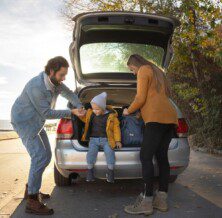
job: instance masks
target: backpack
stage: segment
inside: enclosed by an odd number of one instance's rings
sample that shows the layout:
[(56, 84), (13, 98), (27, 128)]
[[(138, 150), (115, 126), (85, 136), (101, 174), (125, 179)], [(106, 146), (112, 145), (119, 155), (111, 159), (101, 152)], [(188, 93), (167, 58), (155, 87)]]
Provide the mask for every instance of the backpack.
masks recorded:
[(141, 145), (143, 139), (143, 135), (144, 123), (142, 119), (138, 119), (135, 115), (129, 115), (127, 116), (122, 116), (121, 121), (121, 141), (124, 146), (131, 147)]

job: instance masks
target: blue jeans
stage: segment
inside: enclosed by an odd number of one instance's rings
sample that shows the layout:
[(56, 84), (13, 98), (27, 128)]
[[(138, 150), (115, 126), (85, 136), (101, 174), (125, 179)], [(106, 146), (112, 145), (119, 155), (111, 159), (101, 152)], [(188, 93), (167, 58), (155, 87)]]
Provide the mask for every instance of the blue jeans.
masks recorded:
[(107, 138), (95, 138), (91, 137), (89, 143), (89, 149), (87, 155), (87, 159), (88, 169), (94, 168), (93, 167), (96, 162), (97, 157), (99, 149), (99, 148), (103, 148), (106, 157), (106, 161), (109, 169), (113, 170), (114, 169), (115, 161), (115, 152), (110, 146)]
[[(46, 131), (42, 129), (39, 134), (34, 137), (25, 137), (21, 138), (22, 142), (26, 148), (27, 152), (28, 152), (30, 157), (31, 157), (31, 165), (29, 173), (28, 184), (28, 194), (34, 194), (39, 193), (42, 181), (42, 175), (45, 169), (49, 164), (52, 156), (50, 144), (48, 138)], [(16, 124), (15, 126), (13, 124), (13, 126), (16, 131)]]

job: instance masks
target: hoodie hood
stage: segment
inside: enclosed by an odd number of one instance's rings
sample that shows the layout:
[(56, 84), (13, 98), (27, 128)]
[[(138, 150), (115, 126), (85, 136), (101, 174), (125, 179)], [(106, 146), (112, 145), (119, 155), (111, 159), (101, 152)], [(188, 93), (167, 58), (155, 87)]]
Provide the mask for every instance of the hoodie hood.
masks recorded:
[(112, 114), (117, 117), (118, 117), (118, 114), (116, 110), (115, 111), (111, 105), (107, 105), (106, 107), (106, 111), (107, 109), (111, 115)]

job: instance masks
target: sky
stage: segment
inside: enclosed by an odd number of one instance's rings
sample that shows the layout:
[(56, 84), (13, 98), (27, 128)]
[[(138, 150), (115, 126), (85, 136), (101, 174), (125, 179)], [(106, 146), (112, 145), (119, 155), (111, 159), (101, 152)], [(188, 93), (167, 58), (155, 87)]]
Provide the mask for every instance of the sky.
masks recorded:
[[(68, 60), (71, 66), (68, 49), (72, 39), (72, 31), (68, 30), (64, 20), (61, 16), (60, 11), (62, 0), (1, 0), (0, 3), (0, 119), (10, 119), (10, 113), (11, 107), (15, 100), (20, 94), (26, 83), (32, 78), (44, 70), (44, 67), (49, 59), (56, 56), (63, 56)], [(74, 90), (74, 79), (72, 67), (70, 67), (65, 83), (70, 89)], [(61, 97), (59, 97), (57, 102), (56, 109), (61, 109), (66, 107), (67, 101)]]

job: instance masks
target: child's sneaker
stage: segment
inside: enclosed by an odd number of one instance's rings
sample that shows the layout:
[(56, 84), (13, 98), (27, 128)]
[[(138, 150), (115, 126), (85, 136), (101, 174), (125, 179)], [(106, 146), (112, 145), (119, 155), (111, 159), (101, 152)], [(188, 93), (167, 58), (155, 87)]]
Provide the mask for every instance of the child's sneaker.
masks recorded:
[(114, 183), (114, 170), (108, 169), (106, 176), (107, 180), (107, 182), (112, 183)]
[(88, 169), (87, 174), (86, 182), (87, 180), (87, 182), (91, 182), (95, 181), (94, 173), (94, 169), (92, 168), (93, 169)]

